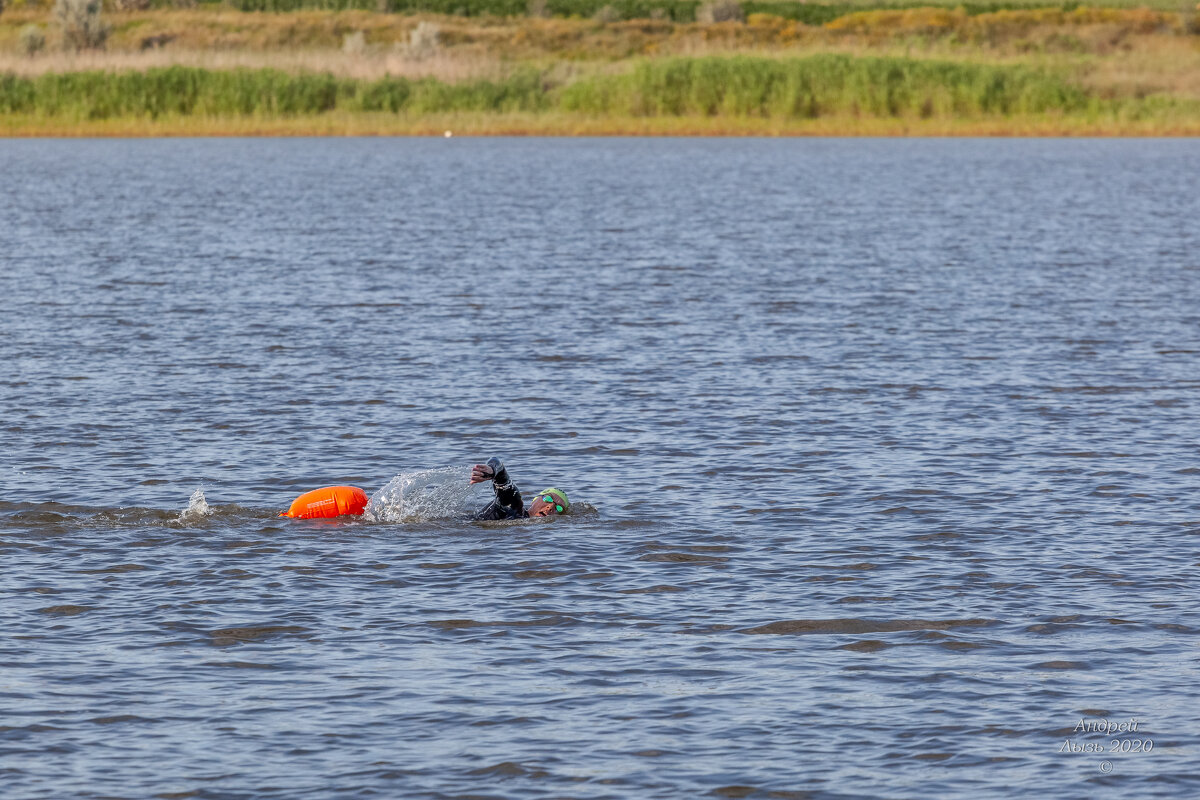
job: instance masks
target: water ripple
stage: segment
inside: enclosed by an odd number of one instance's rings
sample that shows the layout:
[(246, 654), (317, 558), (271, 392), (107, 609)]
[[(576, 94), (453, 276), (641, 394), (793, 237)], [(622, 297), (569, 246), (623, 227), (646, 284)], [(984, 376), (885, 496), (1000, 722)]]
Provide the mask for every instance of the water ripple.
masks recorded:
[[(423, 798), (761, 798), (1121, 796), (1176, 799), (1199, 791), (1198, 585), (1195, 421), (1200, 332), (1196, 310), (1200, 149), (1190, 141), (458, 140), (9, 141), (0, 150), (3, 274), (0, 401), (0, 780), (5, 800), (111, 797), (238, 799), (375, 796)], [(276, 516), (302, 490), (345, 482), (375, 493), (430, 468), (447, 475), (446, 504), (367, 519), (297, 521)], [(554, 521), (465, 522), (480, 497), (460, 484), (468, 464), (499, 454), (525, 491), (556, 485), (570, 492), (574, 512)], [(1086, 729), (1098, 720), (1138, 725), (1118, 736)]]

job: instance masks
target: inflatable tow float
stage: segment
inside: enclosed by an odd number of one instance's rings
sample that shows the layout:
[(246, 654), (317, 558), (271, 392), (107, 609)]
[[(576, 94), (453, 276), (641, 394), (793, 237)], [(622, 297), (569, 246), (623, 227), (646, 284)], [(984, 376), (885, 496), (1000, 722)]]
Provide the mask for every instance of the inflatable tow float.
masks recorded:
[(329, 486), (306, 492), (295, 499), (287, 511), (281, 513), (280, 516), (298, 519), (332, 518), (345, 515), (362, 515), (368, 502), (367, 495), (362, 488), (351, 486)]

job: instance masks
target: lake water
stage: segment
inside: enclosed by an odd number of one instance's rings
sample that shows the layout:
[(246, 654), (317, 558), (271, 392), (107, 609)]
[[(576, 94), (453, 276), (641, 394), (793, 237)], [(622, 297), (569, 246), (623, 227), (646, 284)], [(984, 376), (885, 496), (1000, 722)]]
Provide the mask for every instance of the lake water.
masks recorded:
[[(451, 140), (0, 141), (0, 665), (0, 781), (4, 798), (511, 798), (1186, 797), (1200, 792), (1200, 197), (1200, 141), (974, 140)], [(276, 517), (300, 491), (344, 482), (375, 491), (403, 472), (467, 466), (500, 455), (524, 493), (558, 485), (577, 507), (563, 518), (512, 523), (293, 521)], [(1136, 730), (1082, 731), (1100, 720)]]

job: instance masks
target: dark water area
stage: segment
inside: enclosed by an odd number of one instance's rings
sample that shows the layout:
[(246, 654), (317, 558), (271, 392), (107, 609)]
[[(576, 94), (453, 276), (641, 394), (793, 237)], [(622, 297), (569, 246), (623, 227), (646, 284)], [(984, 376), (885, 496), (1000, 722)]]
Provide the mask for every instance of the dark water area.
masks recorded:
[[(1200, 211), (1200, 141), (820, 140), (400, 140), (0, 141), (0, 655), (0, 796), (14, 798), (514, 798), (1183, 797), (1200, 795)], [(402, 472), (478, 462), (501, 455), (521, 488), (563, 487), (580, 510), (550, 521), (294, 521), (276, 517), (300, 491), (345, 482), (374, 491)], [(181, 514), (198, 488), (209, 504)], [(1105, 720), (1126, 730), (1083, 731)]]

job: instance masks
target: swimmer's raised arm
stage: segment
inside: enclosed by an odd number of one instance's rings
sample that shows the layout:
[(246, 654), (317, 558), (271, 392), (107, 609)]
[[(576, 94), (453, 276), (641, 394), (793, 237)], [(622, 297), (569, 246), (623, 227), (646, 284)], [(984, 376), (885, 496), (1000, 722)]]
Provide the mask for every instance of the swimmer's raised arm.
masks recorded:
[(519, 490), (510, 480), (504, 465), (499, 458), (493, 457), (485, 464), (475, 464), (472, 468), (472, 473), (468, 483), (473, 484), (492, 480), (495, 499), (476, 519), (502, 519), (519, 517), (524, 514), (523, 500)]

